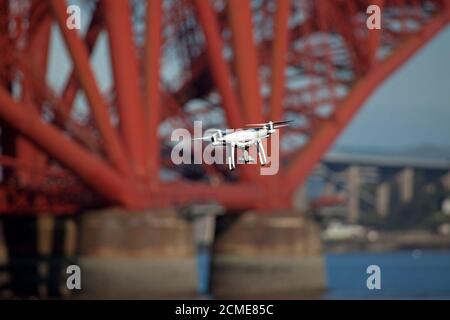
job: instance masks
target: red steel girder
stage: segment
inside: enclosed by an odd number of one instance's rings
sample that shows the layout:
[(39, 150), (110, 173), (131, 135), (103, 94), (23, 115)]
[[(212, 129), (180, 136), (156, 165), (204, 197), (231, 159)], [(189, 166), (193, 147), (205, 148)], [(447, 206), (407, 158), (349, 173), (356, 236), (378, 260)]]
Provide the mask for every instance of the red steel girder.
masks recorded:
[(246, 116), (246, 123), (259, 123), (263, 122), (263, 102), (260, 93), (260, 86), (258, 57), (253, 32), (253, 27), (251, 10), (249, 1), (233, 0), (229, 0), (228, 4), (228, 15), (230, 22), (230, 26), (232, 33), (232, 37), (234, 53), (234, 60), (239, 86), (240, 99)]
[[(116, 204), (128, 207), (161, 207), (208, 201), (217, 201), (232, 209), (290, 208), (295, 189), (306, 180), (314, 166), (373, 91), (450, 21), (448, 1), (422, 1), (406, 0), (373, 2), (382, 6), (386, 23), (380, 31), (368, 31), (363, 20), (368, 3), (360, 1), (264, 1), (154, 0), (148, 2), (145, 10), (133, 9), (127, 0), (103, 0), (90, 4), (95, 10), (84, 40), (75, 30), (66, 29), (66, 5), (64, 1), (50, 0), (41, 3), (3, 11), (2, 22), (15, 20), (10, 29), (3, 26), (0, 36), (2, 87), (0, 91), (0, 118), (3, 122), (1, 143), (8, 144), (6, 155), (17, 156), (7, 140), (16, 138), (7, 128), (12, 128), (46, 153), (50, 165), (55, 160), (108, 201), (103, 205)], [(258, 166), (240, 166), (233, 174), (216, 166), (200, 176), (201, 182), (190, 182), (181, 169), (169, 164), (167, 128), (175, 129), (177, 125), (191, 127), (193, 120), (213, 121), (224, 128), (238, 128), (249, 122), (280, 120), (285, 116), (298, 119), (300, 124), (287, 130), (282, 139), (289, 146), (289, 153), (282, 149), (280, 171), (276, 176), (258, 177)], [(44, 70), (32, 70), (26, 51), (21, 44), (43, 26), (43, 17), (49, 17), (44, 4), (50, 4), (74, 64), (65, 89), (62, 94), (47, 84)], [(104, 24), (109, 37), (110, 55), (114, 76), (116, 105), (108, 105), (96, 82), (89, 57)], [(73, 120), (72, 106), (78, 89), (84, 91), (91, 111), (83, 125)], [(172, 63), (180, 66), (179, 87), (160, 77), (165, 72), (160, 68)], [(24, 195), (0, 180), (1, 188), (19, 199)], [(13, 88), (18, 82), (23, 80), (23, 103), (19, 102)], [(143, 32), (134, 27), (137, 17), (142, 11), (146, 13)], [(160, 179), (161, 170), (175, 172), (175, 183)], [(53, 208), (49, 197), (46, 208), (56, 211), (65, 206), (61, 197)], [(49, 45), (39, 41), (39, 53), (45, 56)], [(19, 165), (7, 173), (10, 178), (24, 169)], [(33, 30), (27, 28), (28, 10), (35, 11), (31, 16)], [(114, 124), (111, 115), (117, 104), (118, 125)], [(216, 114), (218, 107), (223, 107), (224, 120)], [(381, 49), (390, 54), (381, 58), (376, 55)], [(25, 159), (21, 156), (14, 158), (18, 165)], [(9, 1), (3, 0), (0, 7), (4, 10)], [(301, 19), (290, 19), (293, 15), (301, 15)], [(92, 145), (101, 145), (105, 150), (99, 150)], [(39, 112), (28, 112), (31, 106)], [(322, 114), (324, 106), (330, 110)], [(146, 179), (136, 179), (135, 174)], [(303, 139), (303, 143), (291, 143)], [(41, 199), (38, 192), (34, 198)]]
[[(44, 82), (47, 74), (47, 60), (51, 26), (51, 20), (49, 16), (44, 16), (39, 23), (31, 19), (32, 24), (30, 27), (34, 32), (30, 34), (26, 48), (30, 53), (28, 60), (31, 69), (35, 70), (39, 70), (38, 74), (40, 75), (39, 81)], [(29, 73), (23, 74), (22, 85), (21, 99), (28, 112), (34, 113), (39, 116), (41, 110), (41, 102), (36, 95), (33, 85), (33, 76)], [(46, 155), (36, 148), (28, 141), (19, 136), (16, 141), (16, 155), (18, 159), (34, 159), (34, 163), (38, 166), (46, 162)], [(33, 175), (25, 171), (19, 171), (17, 175), (22, 184), (30, 184), (35, 185), (42, 181), (43, 176), (37, 175)], [(33, 0), (31, 13), (32, 18), (43, 11), (47, 7), (46, 3), (41, 3)], [(33, 103), (34, 100), (38, 100), (36, 104)]]
[(160, 158), (160, 143), (158, 133), (159, 124), (161, 120), (162, 107), (161, 104), (160, 79), (160, 56), (162, 41), (162, 19), (163, 9), (161, 0), (155, 0), (147, 3), (146, 22), (147, 26), (144, 62), (145, 82), (144, 94), (145, 98), (146, 118), (147, 119), (145, 129), (147, 146), (145, 148), (148, 157), (146, 167), (148, 171), (148, 176), (150, 180), (150, 185), (153, 190), (159, 186)]
[(146, 146), (148, 142), (146, 138), (144, 124), (144, 108), (139, 88), (140, 80), (138, 69), (138, 64), (135, 47), (132, 26), (130, 4), (126, 1), (102, 0), (101, 4), (104, 8), (104, 19), (108, 31), (109, 39), (110, 53), (114, 78), (114, 82), (118, 108), (120, 116), (120, 127), (127, 150), (138, 176), (144, 177), (146, 170)]
[(283, 103), (285, 80), (285, 74), (287, 58), (288, 41), (289, 35), (288, 21), (291, 7), (291, 0), (277, 1), (277, 9), (275, 19), (275, 25), (272, 55), (272, 69), (271, 82), (272, 80), (271, 88), (272, 88), (270, 104), (270, 112), (268, 120), (272, 120), (275, 121), (283, 118)]
[(245, 122), (243, 118), (242, 111), (239, 106), (238, 100), (231, 83), (231, 73), (227, 64), (223, 56), (223, 41), (220, 34), (220, 29), (218, 24), (216, 15), (209, 1), (198, 0), (194, 0), (200, 23), (202, 26), (206, 41), (208, 59), (211, 66), (211, 70), (213, 77), (223, 101), (223, 105), (227, 116), (228, 125), (231, 127), (238, 128), (243, 126)]
[(139, 198), (139, 193), (134, 185), (129, 180), (122, 178), (110, 167), (99, 158), (87, 152), (80, 146), (61, 134), (58, 130), (51, 125), (44, 123), (39, 117), (34, 114), (27, 112), (25, 108), (17, 102), (13, 101), (8, 92), (2, 87), (0, 87), (0, 118), (6, 121), (16, 130), (44, 150), (50, 155), (58, 160), (64, 165), (75, 172), (85, 183), (89, 185), (112, 202), (131, 207), (143, 205), (143, 200)]
[(101, 132), (105, 147), (111, 161), (116, 168), (126, 175), (131, 176), (131, 169), (130, 164), (125, 154), (123, 143), (118, 134), (111, 124), (110, 117), (106, 103), (100, 92), (95, 80), (92, 70), (90, 66), (88, 53), (86, 47), (79, 37), (76, 29), (71, 30), (66, 27), (66, 6), (64, 2), (57, 0), (50, 0), (50, 4), (72, 58), (78, 79), (83, 88), (96, 121), (99, 131)]
[[(102, 30), (102, 18), (100, 15), (100, 6), (97, 6), (94, 12), (87, 30), (85, 36), (84, 41), (89, 55), (91, 54), (97, 41), (99, 35)], [(68, 118), (72, 109), (72, 105), (75, 99), (79, 86), (78, 79), (77, 81), (75, 70), (72, 70), (68, 78), (67, 82), (62, 95), (62, 99), (65, 103), (64, 109), (59, 112), (65, 117)]]

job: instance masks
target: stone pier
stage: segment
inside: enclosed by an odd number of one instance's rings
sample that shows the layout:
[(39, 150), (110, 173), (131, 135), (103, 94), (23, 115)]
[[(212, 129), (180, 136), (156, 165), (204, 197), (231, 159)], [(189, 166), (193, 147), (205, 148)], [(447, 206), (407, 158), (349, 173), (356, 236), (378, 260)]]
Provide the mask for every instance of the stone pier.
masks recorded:
[(307, 297), (320, 297), (325, 287), (325, 276), (324, 263), (318, 226), (312, 221), (296, 212), (287, 211), (283, 212), (257, 213), (249, 212), (233, 218), (229, 215), (219, 219), (213, 258), (211, 289), (213, 296), (220, 298), (263, 298), (292, 297), (296, 298)]
[(197, 278), (195, 244), (193, 238), (192, 225), (179, 217), (175, 211), (167, 210), (161, 211), (129, 212), (119, 209), (111, 209), (82, 214), (81, 218), (79, 240), (79, 262), (82, 274), (82, 289), (78, 297), (86, 299), (130, 299), (173, 298), (193, 298), (197, 292)]

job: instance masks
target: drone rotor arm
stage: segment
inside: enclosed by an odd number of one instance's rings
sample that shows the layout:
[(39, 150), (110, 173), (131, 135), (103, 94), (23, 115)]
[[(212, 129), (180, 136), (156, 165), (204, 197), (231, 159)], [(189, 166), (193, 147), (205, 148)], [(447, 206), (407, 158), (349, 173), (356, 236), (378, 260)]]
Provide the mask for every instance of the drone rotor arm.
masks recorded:
[(288, 124), (282, 124), (278, 125), (274, 125), (274, 129), (282, 128), (283, 127), (287, 127), (291, 125)]
[(204, 136), (191, 139), (193, 140), (202, 140), (206, 141), (211, 139), (213, 137), (212, 135), (210, 136)]

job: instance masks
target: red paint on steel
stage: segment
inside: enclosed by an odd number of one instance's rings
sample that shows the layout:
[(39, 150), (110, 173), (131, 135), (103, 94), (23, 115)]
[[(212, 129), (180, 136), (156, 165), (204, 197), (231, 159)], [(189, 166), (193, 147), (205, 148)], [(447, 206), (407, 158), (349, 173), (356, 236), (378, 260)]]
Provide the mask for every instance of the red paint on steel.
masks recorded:
[[(96, 7), (86, 33), (84, 40), (89, 56), (94, 49), (96, 43), (102, 29), (102, 20), (100, 16), (100, 6)], [(65, 101), (64, 114), (67, 117), (70, 113), (72, 109), (72, 105), (74, 101), (79, 88), (79, 84), (75, 74), (75, 70), (71, 70), (70, 74), (62, 95), (62, 100)]]
[[(19, 7), (10, 8), (8, 0), (0, 0), (0, 78), (1, 162), (3, 174), (0, 184), (0, 212), (14, 213), (49, 210), (55, 214), (92, 206), (115, 204), (130, 208), (163, 207), (215, 201), (233, 209), (290, 208), (295, 189), (305, 182), (313, 168), (372, 92), (450, 21), (449, 2), (434, 0), (426, 13), (422, 1), (379, 1), (385, 10), (395, 9), (393, 14), (384, 16), (387, 28), (380, 31), (368, 31), (362, 18), (367, 6), (359, 1), (252, 1), (231, 0), (225, 3), (204, 0), (152, 1), (147, 2), (145, 22), (135, 26), (146, 26), (145, 31), (131, 26), (142, 14), (143, 6), (132, 8), (127, 0), (103, 0), (94, 4), (94, 16), (84, 38), (66, 27), (66, 3), (60, 0), (32, 1)], [(174, 165), (170, 160), (170, 129), (182, 127), (192, 131), (193, 120), (204, 120), (204, 130), (210, 126), (238, 128), (249, 122), (280, 119), (288, 114), (301, 120), (295, 127), (284, 129), (283, 138), (290, 147), (281, 151), (280, 172), (275, 176), (259, 176), (259, 165), (241, 165), (232, 173), (225, 165)], [(65, 88), (61, 94), (47, 82), (45, 63), (49, 47), (49, 22), (53, 11), (74, 64)], [(107, 103), (97, 84), (89, 57), (104, 24), (108, 33), (115, 84), (114, 91), (119, 113), (114, 120), (111, 116), (116, 105)], [(75, 119), (72, 105), (79, 89), (86, 95), (90, 113), (83, 119)], [(48, 160), (37, 163), (30, 170), (27, 159), (43, 153)], [(171, 65), (172, 78), (161, 78), (162, 63)], [(393, 50), (388, 57), (374, 58), (380, 49)], [(400, 22), (398, 29), (389, 29), (389, 19)], [(102, 202), (89, 198), (93, 191), (101, 196)], [(70, 185), (64, 187), (52, 183), (61, 179)], [(410, 30), (408, 20), (414, 20), (418, 29)], [(26, 148), (18, 141), (19, 134), (26, 139)], [(18, 177), (21, 185), (13, 185)], [(43, 181), (33, 178), (37, 173)], [(64, 196), (71, 196), (71, 201), (66, 201)], [(20, 83), (22, 91), (15, 90)], [(304, 141), (297, 145), (291, 141)]]
[(112, 202), (130, 207), (142, 205), (143, 200), (139, 198), (136, 188), (128, 181), (122, 178), (110, 167), (99, 158), (90, 154), (77, 144), (60, 134), (58, 130), (52, 126), (43, 122), (39, 117), (34, 114), (27, 112), (24, 106), (12, 100), (8, 92), (2, 87), (0, 87), (0, 118), (8, 123), (16, 130), (44, 150), (51, 156), (55, 158), (68, 168), (72, 170), (86, 183), (92, 187)]
[(239, 105), (238, 100), (232, 86), (231, 79), (231, 74), (228, 66), (223, 56), (223, 41), (220, 34), (220, 29), (218, 24), (216, 15), (209, 1), (198, 0), (194, 0), (200, 24), (201, 24), (206, 43), (206, 49), (209, 62), (211, 66), (211, 72), (222, 99), (223, 106), (227, 117), (227, 122), (230, 127), (235, 128), (242, 127), (245, 123), (242, 110)]
[(283, 119), (283, 101), (285, 86), (285, 76), (287, 60), (287, 55), (289, 31), (288, 24), (291, 2), (290, 0), (277, 1), (277, 9), (275, 17), (275, 24), (272, 54), (271, 94), (270, 107), (270, 113), (267, 121), (272, 120), (274, 121)]
[(263, 122), (262, 111), (263, 107), (263, 103), (260, 92), (259, 66), (255, 40), (254, 41), (252, 14), (249, 1), (233, 0), (229, 0), (227, 4), (228, 6), (228, 15), (230, 26), (232, 33), (234, 60), (239, 86), (240, 100), (245, 111), (247, 123), (258, 123)]
[(135, 48), (130, 6), (128, 1), (104, 0), (100, 3), (104, 8), (104, 19), (108, 31), (110, 52), (118, 110), (120, 117), (120, 128), (127, 151), (128, 157), (133, 164), (136, 172), (142, 178), (146, 172), (146, 144), (149, 142), (145, 135), (144, 126), (145, 115), (142, 99), (140, 92), (140, 79), (138, 71), (138, 63)]
[(154, 189), (159, 186), (160, 158), (160, 154), (161, 146), (158, 133), (161, 116), (162, 107), (161, 103), (160, 80), (160, 57), (162, 42), (162, 19), (163, 9), (161, 0), (147, 1), (146, 22), (147, 27), (146, 36), (144, 62), (144, 80), (145, 86), (144, 90), (146, 114), (146, 139), (144, 139), (147, 144), (145, 147), (147, 154), (147, 162), (146, 167), (148, 171), (148, 177), (150, 181), (150, 186)]
[(130, 165), (125, 153), (122, 141), (116, 131), (112, 126), (108, 107), (105, 102), (96, 83), (94, 75), (90, 65), (88, 53), (86, 47), (78, 35), (76, 29), (69, 30), (66, 25), (66, 6), (64, 2), (57, 0), (50, 0), (50, 3), (62, 34), (64, 38), (76, 70), (77, 77), (84, 90), (98, 127), (104, 141), (105, 148), (113, 165), (124, 174), (131, 175), (131, 170)]

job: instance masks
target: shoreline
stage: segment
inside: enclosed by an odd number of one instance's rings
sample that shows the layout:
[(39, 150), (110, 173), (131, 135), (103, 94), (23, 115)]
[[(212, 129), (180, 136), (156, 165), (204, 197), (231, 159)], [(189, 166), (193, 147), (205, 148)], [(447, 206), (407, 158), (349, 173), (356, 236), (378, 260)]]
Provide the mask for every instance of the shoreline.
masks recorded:
[(323, 242), (324, 251), (330, 253), (344, 253), (365, 251), (368, 252), (383, 252), (405, 250), (450, 250), (450, 235), (443, 235), (421, 230), (410, 230), (406, 231), (382, 231), (378, 232), (378, 238), (374, 241), (369, 241), (367, 237), (363, 238), (340, 240), (328, 240)]

